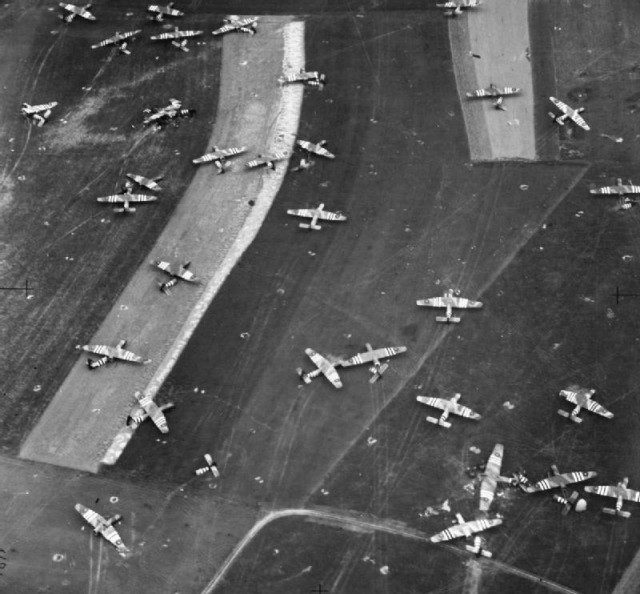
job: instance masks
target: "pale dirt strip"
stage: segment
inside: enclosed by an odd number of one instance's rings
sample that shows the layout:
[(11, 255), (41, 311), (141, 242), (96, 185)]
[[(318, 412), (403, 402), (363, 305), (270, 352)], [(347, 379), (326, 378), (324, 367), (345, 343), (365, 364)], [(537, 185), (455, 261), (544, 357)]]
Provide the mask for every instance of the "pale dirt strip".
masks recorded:
[[(476, 10), (469, 10), (460, 18), (450, 19), (449, 32), (455, 76), (460, 98), (469, 144), (471, 160), (521, 159), (532, 160), (536, 158), (534, 119), (533, 81), (531, 63), (527, 58), (529, 51), (528, 0), (509, 0), (505, 2), (486, 2)], [(508, 86), (522, 88), (521, 95), (505, 98), (503, 105), (507, 111), (496, 110), (489, 98), (468, 100), (465, 93), (476, 89), (488, 87), (491, 82), (500, 87)], [(477, 58), (471, 57), (470, 52), (481, 56)]]
[[(89, 372), (81, 356), (21, 449), (20, 457), (95, 472), (104, 458), (114, 463), (132, 435), (130, 429), (118, 435), (134, 402), (133, 391), (146, 385), (146, 392), (154, 395), (168, 374), (216, 293), (237, 261), (256, 235), (276, 195), (288, 167), (288, 161), (279, 162), (275, 173), (266, 170), (246, 171), (243, 157), (234, 160), (226, 175), (217, 175), (214, 165), (201, 165), (149, 257), (192, 261), (192, 269), (205, 283), (201, 286), (177, 285), (169, 298), (158, 290), (159, 273), (146, 262), (137, 271), (95, 335), (71, 339), (70, 349), (77, 343), (115, 343), (122, 338), (129, 338), (128, 348), (154, 361), (144, 367), (123, 363)], [(222, 146), (248, 146), (251, 154), (283, 150), (292, 152), (301, 110), (303, 90), (300, 86), (282, 87), (276, 83), (284, 65), (299, 68), (304, 66), (304, 24), (286, 17), (261, 20), (260, 33), (254, 37), (231, 35), (224, 39), (219, 105), (210, 144)], [(255, 200), (255, 207), (248, 206), (249, 199)], [(190, 159), (200, 155), (181, 155)]]
[[(256, 204), (247, 218), (241, 231), (218, 270), (214, 273), (199, 301), (192, 311), (185, 325), (145, 390), (145, 394), (154, 397), (168, 376), (215, 296), (236, 263), (255, 238), (282, 183), (288, 167), (288, 161), (279, 164), (275, 172), (268, 172), (262, 179), (262, 186), (255, 200)], [(266, 152), (286, 151), (290, 156), (293, 152), (295, 136), (297, 132), (302, 104), (303, 85), (288, 85), (283, 87), (280, 109), (270, 131), (271, 135)], [(304, 68), (305, 63), (304, 44), (304, 23), (299, 21), (287, 24), (283, 29), (284, 45), (283, 72), (293, 69), (298, 70)], [(125, 425), (116, 437), (103, 458), (102, 464), (114, 465), (133, 436), (134, 429)], [(223, 71), (224, 80), (228, 80)]]
[[(255, 524), (252, 528), (236, 546), (231, 554), (219, 568), (214, 576), (204, 589), (202, 594), (211, 594), (225, 577), (236, 558), (241, 555), (245, 548), (262, 529), (273, 521), (287, 517), (302, 516), (314, 519), (321, 523), (339, 527), (357, 532), (366, 532), (371, 533), (377, 531), (420, 541), (429, 546), (446, 548), (451, 552), (463, 558), (474, 558), (468, 553), (462, 549), (452, 545), (432, 544), (428, 535), (398, 522), (383, 520), (357, 513), (323, 508), (324, 509), (287, 509), (271, 512)], [(488, 566), (494, 571), (503, 571), (545, 587), (549, 590), (563, 594), (579, 594), (578, 592), (541, 576), (519, 569), (493, 559), (483, 559), (477, 563), (483, 566)]]

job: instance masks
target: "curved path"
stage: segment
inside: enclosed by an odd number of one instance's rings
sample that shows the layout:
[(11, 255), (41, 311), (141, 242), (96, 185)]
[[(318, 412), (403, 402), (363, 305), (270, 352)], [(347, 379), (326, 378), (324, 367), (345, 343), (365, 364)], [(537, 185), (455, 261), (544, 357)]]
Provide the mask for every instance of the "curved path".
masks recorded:
[[(272, 522), (286, 517), (299, 516), (309, 517), (335, 525), (336, 524), (348, 530), (366, 531), (370, 532), (377, 531), (420, 541), (430, 546), (443, 546), (431, 544), (429, 536), (417, 530), (406, 527), (399, 523), (375, 519), (363, 519), (363, 515), (335, 510), (301, 509), (285, 509), (268, 513), (265, 517), (258, 521), (238, 544), (204, 589), (202, 594), (211, 594), (219, 583), (223, 580), (235, 560), (246, 548), (261, 530)], [(579, 594), (578, 592), (545, 578), (492, 559), (482, 559), (483, 564), (490, 565), (492, 569), (506, 572), (543, 586), (552, 591), (568, 594)], [(450, 551), (462, 557), (469, 558), (470, 554), (452, 545), (444, 545)]]

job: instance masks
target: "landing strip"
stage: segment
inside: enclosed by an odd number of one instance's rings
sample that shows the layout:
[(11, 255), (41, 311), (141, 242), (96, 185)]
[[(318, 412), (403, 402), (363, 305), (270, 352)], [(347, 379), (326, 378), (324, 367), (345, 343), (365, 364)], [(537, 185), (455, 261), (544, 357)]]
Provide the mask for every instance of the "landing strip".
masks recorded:
[[(251, 242), (268, 211), (286, 171), (287, 162), (281, 163), (275, 175), (267, 170), (246, 172), (241, 158), (235, 161), (227, 174), (219, 176), (214, 165), (202, 165), (149, 256), (192, 261), (192, 268), (204, 281), (204, 288), (179, 287), (169, 299), (157, 290), (156, 275), (145, 261), (131, 280), (98, 331), (89, 342), (112, 344), (125, 337), (131, 337), (128, 347), (152, 359), (153, 363), (141, 369), (124, 365), (90, 374), (86, 367), (84, 357), (80, 358), (21, 449), (20, 457), (95, 472), (105, 456), (108, 463), (114, 463), (132, 433), (126, 430), (120, 433), (132, 404), (132, 391), (144, 387), (147, 393), (154, 395), (182, 351), (203, 314), (236, 261)], [(286, 24), (290, 19), (272, 19), (261, 22), (260, 46), (248, 44), (243, 36), (226, 36), (224, 40), (221, 97), (210, 143), (222, 146), (241, 146), (249, 143), (253, 152), (271, 153), (278, 150), (292, 152), (302, 98), (302, 88), (298, 86), (281, 87), (275, 83), (285, 67), (298, 69), (304, 66), (304, 25), (300, 22)], [(119, 437), (108, 452), (109, 445), (118, 432)]]

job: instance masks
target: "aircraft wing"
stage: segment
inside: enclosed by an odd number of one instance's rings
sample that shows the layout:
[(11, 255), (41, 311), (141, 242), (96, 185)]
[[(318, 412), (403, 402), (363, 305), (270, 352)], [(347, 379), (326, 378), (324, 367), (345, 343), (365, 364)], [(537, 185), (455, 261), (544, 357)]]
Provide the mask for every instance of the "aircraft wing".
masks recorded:
[(464, 309), (469, 308), (480, 308), (484, 305), (481, 302), (455, 296), (451, 296), (452, 303), (452, 307)]
[(161, 177), (150, 179), (143, 176), (131, 173), (127, 173), (126, 176), (130, 179), (142, 186), (146, 187), (152, 190), (158, 191), (162, 189), (157, 182), (158, 180), (162, 179)]
[(584, 119), (577, 111), (573, 111), (570, 115), (569, 117), (578, 125), (585, 130), (589, 131), (590, 130), (590, 126), (588, 125)]
[(175, 276), (176, 276), (187, 282), (198, 282), (198, 278), (194, 273), (189, 270), (182, 268), (181, 267), (180, 271), (175, 274)]
[(450, 412), (459, 416), (472, 419), (473, 420), (477, 420), (481, 419), (481, 415), (477, 413), (468, 407), (457, 403), (452, 403), (451, 407)]
[(449, 401), (442, 398), (431, 397), (421, 396), (417, 396), (416, 398), (418, 402), (422, 403), (426, 405), (441, 409), (441, 410), (445, 410)]
[(216, 35), (221, 35), (234, 30), (238, 28), (238, 27), (243, 25), (231, 24), (226, 24), (221, 27), (213, 31), (212, 34), (218, 36)]
[(76, 348), (84, 351), (103, 356), (114, 357), (116, 356), (117, 348), (105, 345), (78, 345)]
[(597, 476), (597, 472), (589, 471), (578, 471), (576, 472), (558, 474), (539, 481), (525, 490), (528, 492), (536, 492), (543, 491), (566, 486), (566, 485), (584, 481)]
[(148, 202), (152, 202), (157, 200), (157, 196), (146, 195), (142, 194), (128, 194), (124, 200), (126, 200), (129, 202), (139, 203)]
[(326, 378), (338, 389), (342, 387), (342, 383), (338, 374), (333, 365), (324, 357), (308, 347), (305, 352)]
[(609, 411), (603, 406), (593, 400), (588, 400), (586, 407), (589, 411), (600, 415), (606, 418), (613, 418), (614, 414)]
[(607, 497), (616, 498), (618, 497), (618, 486), (585, 486), (584, 488), (585, 492)]
[(116, 547), (118, 551), (122, 556), (126, 556), (129, 550), (124, 544), (120, 536), (116, 530), (113, 526), (108, 526), (101, 533), (103, 537)]
[(399, 347), (391, 347), (381, 348), (357, 354), (349, 359), (341, 362), (341, 367), (346, 367), (363, 364), (373, 361), (374, 358), (381, 359), (391, 357), (401, 353), (406, 352), (407, 349), (404, 345)]
[(174, 276), (174, 274), (171, 270), (171, 266), (169, 262), (157, 260), (158, 261), (152, 261), (152, 265), (156, 266), (156, 267), (165, 272), (171, 276)]
[(502, 524), (502, 519), (498, 518), (493, 519), (483, 519), (467, 522), (463, 524), (454, 525), (431, 537), (429, 541), (436, 543), (451, 540), (462, 537), (465, 537), (471, 534), (483, 531)]
[(314, 209), (288, 209), (287, 214), (295, 216), (310, 218), (313, 218), (315, 211)]
[(466, 95), (469, 98), (477, 98), (492, 97), (496, 95), (497, 94), (486, 89), (479, 89), (469, 92), (467, 92)]
[(340, 213), (336, 213), (322, 210), (318, 212), (318, 218), (322, 220), (335, 221), (346, 221), (347, 217)]
[(82, 516), (94, 529), (103, 524), (107, 521), (101, 516), (92, 510), (86, 507), (81, 504), (77, 503), (75, 506), (76, 511), (78, 511)]
[(573, 111), (571, 109), (568, 105), (554, 97), (549, 97), (550, 101), (559, 109), (565, 114), (567, 114), (571, 111)]
[(120, 348), (121, 349), (113, 349), (111, 357), (130, 362), (139, 363), (143, 363), (143, 358), (128, 350)]
[(435, 297), (421, 300), (417, 300), (416, 304), (420, 306), (439, 307), (448, 307), (443, 297)]

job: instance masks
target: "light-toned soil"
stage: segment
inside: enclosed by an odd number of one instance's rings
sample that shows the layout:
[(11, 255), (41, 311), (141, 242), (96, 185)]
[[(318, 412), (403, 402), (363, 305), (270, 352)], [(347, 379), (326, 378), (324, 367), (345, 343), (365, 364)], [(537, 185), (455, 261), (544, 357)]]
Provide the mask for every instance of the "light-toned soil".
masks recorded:
[[(181, 352), (201, 316), (235, 263), (254, 237), (274, 198), (287, 166), (286, 162), (279, 164), (279, 172), (245, 171), (244, 162), (249, 158), (240, 157), (234, 161), (225, 175), (218, 176), (214, 165), (201, 166), (149, 257), (192, 262), (191, 268), (203, 281), (201, 286), (176, 286), (169, 298), (157, 289), (162, 275), (145, 262), (135, 274), (96, 334), (83, 342), (113, 344), (124, 338), (128, 339), (127, 348), (153, 361), (144, 367), (120, 363), (90, 373), (85, 364), (86, 358), (81, 356), (22, 448), (21, 457), (95, 472), (115, 436), (122, 428), (133, 403), (133, 391), (144, 389), (154, 393)], [(219, 108), (210, 143), (220, 146), (248, 146), (251, 154), (287, 149), (291, 152), (303, 93), (300, 87), (281, 87), (275, 83), (283, 68), (283, 29), (289, 18), (271, 18), (261, 20), (259, 42), (242, 35), (229, 35), (224, 39)], [(176, 158), (190, 159), (200, 155), (176, 155)], [(295, 59), (303, 64), (304, 56), (301, 52)], [(257, 202), (255, 207), (249, 206), (249, 199)], [(141, 209), (133, 216), (145, 216)], [(120, 450), (126, 443), (121, 440), (118, 445)], [(210, 147), (202, 146), (202, 154)]]
[[(532, 69), (528, 57), (529, 51), (528, 0), (511, 0), (503, 3), (486, 3), (476, 10), (470, 10), (460, 17), (451, 20), (449, 29), (454, 69), (469, 142), (471, 160), (521, 159), (536, 159), (534, 124), (534, 111)], [(522, 88), (522, 94), (504, 99), (505, 112), (494, 108), (491, 99), (467, 99), (466, 92), (488, 87), (491, 82), (500, 87), (506, 86)], [(481, 56), (476, 59), (471, 53)]]

